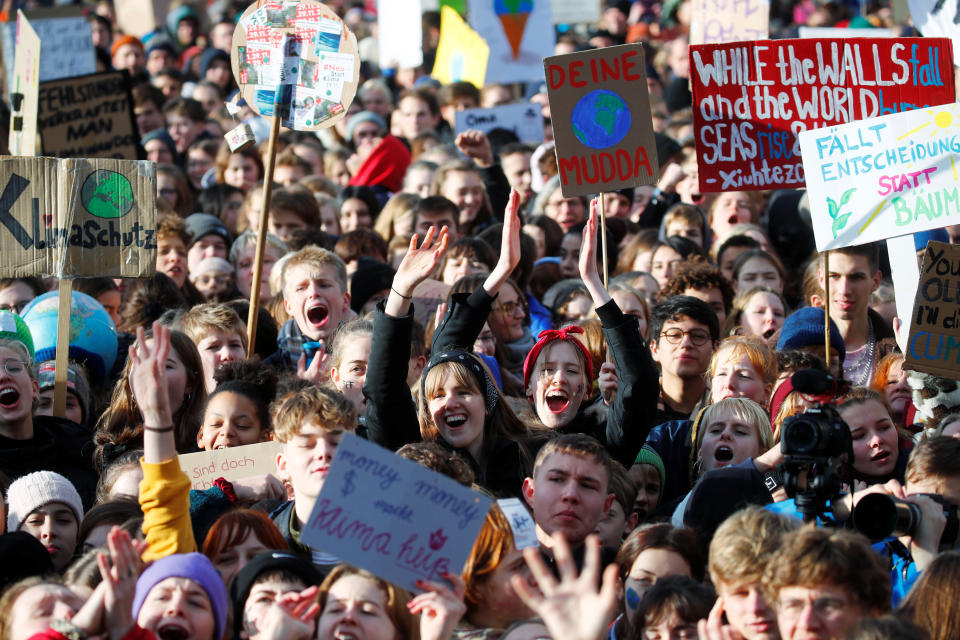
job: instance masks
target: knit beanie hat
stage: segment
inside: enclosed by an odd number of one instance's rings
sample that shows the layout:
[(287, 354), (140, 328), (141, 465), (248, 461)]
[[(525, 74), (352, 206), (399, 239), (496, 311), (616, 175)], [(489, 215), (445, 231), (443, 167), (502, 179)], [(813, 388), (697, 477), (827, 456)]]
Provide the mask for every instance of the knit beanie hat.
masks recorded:
[(350, 305), (353, 311), (359, 313), (363, 307), (372, 296), (381, 291), (390, 289), (395, 273), (394, 269), (387, 264), (367, 256), (362, 256), (358, 258), (356, 272), (351, 276), (350, 285), (351, 298)]
[[(82, 424), (86, 424), (88, 418), (90, 414), (90, 407), (91, 397), (90, 386), (86, 376), (82, 369), (71, 362), (68, 366), (67, 390), (77, 398), (82, 410)], [(39, 365), (37, 376), (40, 391), (53, 389), (55, 385), (55, 360), (49, 360)]]
[(233, 240), (226, 226), (218, 217), (205, 213), (195, 213), (190, 215), (185, 219), (187, 231), (191, 236), (190, 247), (204, 236), (211, 235), (217, 235), (223, 238), (227, 247), (230, 247)]
[(500, 396), (499, 391), (487, 372), (486, 368), (477, 355), (471, 352), (455, 348), (449, 348), (432, 355), (430, 359), (425, 366), (420, 379), (421, 396), (426, 398), (425, 383), (427, 375), (432, 368), (444, 362), (454, 362), (467, 368), (476, 379), (479, 387), (484, 392), (485, 408), (488, 415), (494, 411)]
[(111, 58), (116, 55), (118, 50), (125, 45), (137, 45), (142, 51), (144, 48), (143, 43), (137, 38), (131, 35), (124, 35), (115, 39), (111, 47)]
[(141, 146), (145, 146), (149, 142), (155, 139), (160, 140), (170, 151), (174, 158), (177, 158), (176, 145), (172, 138), (165, 128), (158, 128), (150, 131), (143, 135), (141, 139)]
[(382, 117), (371, 111), (364, 110), (355, 114), (348, 119), (346, 126), (346, 138), (349, 142), (353, 143), (353, 134), (356, 127), (360, 124), (366, 122), (371, 122), (377, 125), (382, 131), (386, 131), (386, 124)]
[(230, 590), (230, 597), (233, 607), (233, 638), (239, 638), (243, 620), (243, 612), (246, 601), (258, 577), (266, 573), (277, 571), (282, 571), (297, 576), (307, 587), (319, 585), (324, 578), (310, 562), (304, 562), (302, 558), (288, 551), (268, 551), (259, 554), (249, 561), (238, 573), (232, 583)]
[(644, 445), (638, 453), (634, 461), (634, 465), (644, 464), (652, 466), (656, 469), (660, 476), (661, 484), (666, 481), (666, 475), (665, 466), (660, 455), (649, 445)]
[(73, 484), (66, 477), (51, 471), (39, 471), (20, 477), (8, 487), (7, 497), (8, 510), (7, 519), (7, 532), (18, 531), (24, 520), (35, 510), (49, 503), (56, 502), (65, 504), (73, 511), (79, 525), (83, 518), (84, 511), (81, 499)]
[(558, 340), (564, 340), (578, 347), (584, 358), (588, 383), (592, 384), (594, 375), (592, 359), (584, 343), (573, 334), (584, 334), (583, 329), (576, 325), (572, 325), (559, 330), (549, 329), (540, 332), (538, 339), (526, 357), (523, 364), (523, 377), (524, 389), (527, 389), (538, 357), (544, 348), (549, 344)]
[(220, 273), (230, 275), (234, 274), (234, 268), (232, 264), (222, 258), (211, 256), (200, 261), (197, 265), (195, 269), (191, 271), (189, 275), (191, 282), (196, 282), (200, 275), (205, 273), (212, 272)]
[[(796, 349), (824, 344), (824, 309), (817, 307), (805, 307), (796, 311), (787, 317), (782, 327), (776, 349), (778, 351)], [(837, 326), (831, 319), (830, 324), (830, 337), (831, 347), (836, 348), (839, 354), (841, 365), (845, 358), (845, 345)]]
[(225, 627), (228, 605), (227, 592), (220, 575), (207, 557), (199, 553), (194, 552), (185, 554), (176, 554), (164, 557), (156, 561), (142, 573), (137, 582), (132, 608), (132, 616), (136, 619), (150, 591), (159, 583), (169, 578), (185, 578), (194, 582), (205, 591), (210, 601), (214, 616), (215, 624), (214, 638), (221, 639)]
[(32, 335), (27, 325), (19, 315), (6, 310), (0, 310), (0, 338), (12, 340), (20, 342), (26, 347), (31, 359), (30, 365), (35, 357), (35, 349)]

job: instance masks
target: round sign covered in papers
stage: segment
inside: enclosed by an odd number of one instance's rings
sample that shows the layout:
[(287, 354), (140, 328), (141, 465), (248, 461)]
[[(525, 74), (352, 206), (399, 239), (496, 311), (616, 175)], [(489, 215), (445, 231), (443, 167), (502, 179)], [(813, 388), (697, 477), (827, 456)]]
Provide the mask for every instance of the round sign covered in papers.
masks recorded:
[(316, 0), (260, 0), (244, 10), (234, 34), (231, 56), (232, 69), (244, 100), (255, 111), (265, 117), (278, 116), (285, 127), (297, 130), (314, 130), (330, 127), (344, 117), (356, 94), (358, 84), (360, 63), (355, 36), (332, 10)]

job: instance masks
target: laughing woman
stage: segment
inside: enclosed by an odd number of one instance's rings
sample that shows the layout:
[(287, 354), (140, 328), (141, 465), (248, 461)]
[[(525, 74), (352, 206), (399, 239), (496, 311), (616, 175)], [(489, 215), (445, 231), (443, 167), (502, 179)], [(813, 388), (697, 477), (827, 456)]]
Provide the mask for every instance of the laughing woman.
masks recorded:
[[(461, 347), (458, 343), (435, 346), (421, 378), (419, 392), (419, 415), (405, 383), (412, 326), (411, 296), (417, 284), (427, 278), (441, 261), (447, 245), (446, 230), (441, 231), (435, 242), (435, 229), (430, 229), (418, 249), (416, 236), (411, 240), (410, 249), (398, 268), (386, 304), (375, 311), (373, 339), (364, 390), (366, 401), (366, 423), (370, 439), (393, 448), (422, 438), (439, 443), (462, 454), (473, 467), (477, 483), (500, 495), (518, 495), (530, 458), (526, 444), (532, 436), (501, 395), (486, 366), (470, 351), (476, 335)], [(507, 213), (500, 259), (480, 289), (491, 300), (519, 260), (519, 219), (517, 213), (518, 198), (513, 194)]]
[(839, 403), (838, 408), (841, 417), (849, 427), (853, 444), (854, 462), (854, 478), (868, 485), (883, 483), (893, 478), (903, 484), (906, 469), (908, 441), (899, 434), (886, 403), (880, 394), (869, 389), (857, 387), (852, 389)]

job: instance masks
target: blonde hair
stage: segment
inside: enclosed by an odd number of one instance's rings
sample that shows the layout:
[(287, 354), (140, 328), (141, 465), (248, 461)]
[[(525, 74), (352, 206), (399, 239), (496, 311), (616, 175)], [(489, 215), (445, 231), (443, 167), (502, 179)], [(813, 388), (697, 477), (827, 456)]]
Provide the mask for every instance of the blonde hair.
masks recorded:
[(246, 327), (245, 323), (234, 309), (224, 303), (205, 303), (194, 307), (185, 312), (178, 320), (176, 328), (184, 333), (196, 344), (210, 332), (216, 330), (239, 335), (244, 349), (248, 346)]
[[(776, 381), (779, 372), (777, 360), (773, 349), (767, 344), (755, 336), (731, 336), (721, 341), (714, 352), (707, 370), (707, 375), (712, 379), (716, 373), (717, 368), (721, 362), (728, 360), (731, 356), (736, 357), (747, 356), (755, 370), (761, 375), (765, 383), (772, 384)], [(727, 356), (722, 358), (722, 354), (727, 351), (731, 353)]]
[(314, 386), (309, 386), (289, 393), (275, 403), (272, 409), (272, 419), (275, 439), (282, 443), (287, 443), (299, 434), (304, 425), (314, 423), (326, 431), (334, 430), (338, 428), (348, 431), (354, 431), (357, 424), (357, 412), (353, 404), (342, 395), (334, 391)]
[(672, 223), (680, 221), (696, 227), (702, 230), (705, 218), (699, 208), (693, 205), (679, 203), (671, 207), (664, 216), (662, 226), (665, 231)]
[(335, 333), (332, 339), (330, 365), (331, 368), (340, 368), (344, 352), (348, 344), (353, 342), (352, 338), (361, 336), (371, 338), (373, 334), (374, 327), (372, 321), (364, 318), (357, 318), (342, 325)]
[[(248, 230), (243, 232), (236, 238), (231, 246), (229, 257), (231, 264), (236, 268), (241, 253), (249, 246), (256, 246), (257, 240), (257, 233)], [(268, 232), (266, 235), (266, 242), (265, 249), (274, 249), (282, 256), (289, 252), (288, 246), (277, 236)]]
[(737, 397), (730, 397), (721, 400), (708, 406), (703, 412), (699, 420), (699, 427), (696, 431), (696, 442), (694, 450), (699, 451), (708, 427), (713, 419), (726, 412), (743, 421), (756, 427), (760, 448), (760, 453), (767, 451), (773, 446), (774, 440), (769, 416), (763, 407), (749, 398)]
[(342, 292), (348, 292), (346, 266), (343, 260), (333, 252), (313, 245), (309, 245), (288, 256), (282, 267), (280, 276), (282, 289), (286, 290), (286, 276), (290, 269), (296, 266), (305, 265), (318, 269), (329, 266), (333, 268), (338, 283)]
[(709, 548), (709, 573), (714, 584), (734, 586), (760, 582), (766, 565), (779, 548), (782, 537), (800, 526), (798, 521), (778, 515), (760, 506), (750, 506), (737, 512), (728, 518), (717, 528)]
[(400, 192), (394, 195), (387, 201), (374, 223), (373, 229), (389, 243), (396, 234), (396, 224), (400, 221), (409, 218), (413, 218), (415, 206), (421, 198), (416, 194)]

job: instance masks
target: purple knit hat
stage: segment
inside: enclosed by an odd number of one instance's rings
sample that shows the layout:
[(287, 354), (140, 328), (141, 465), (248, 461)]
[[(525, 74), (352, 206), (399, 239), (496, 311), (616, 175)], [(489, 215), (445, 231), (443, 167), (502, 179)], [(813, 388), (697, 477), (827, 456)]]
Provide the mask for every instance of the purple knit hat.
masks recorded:
[(214, 615), (215, 625), (214, 638), (221, 638), (225, 627), (228, 604), (227, 592), (220, 575), (207, 557), (198, 552), (183, 554), (174, 554), (156, 561), (142, 573), (137, 582), (132, 609), (133, 617), (137, 618), (147, 596), (156, 585), (168, 578), (185, 578), (191, 580), (204, 589), (210, 600)]

